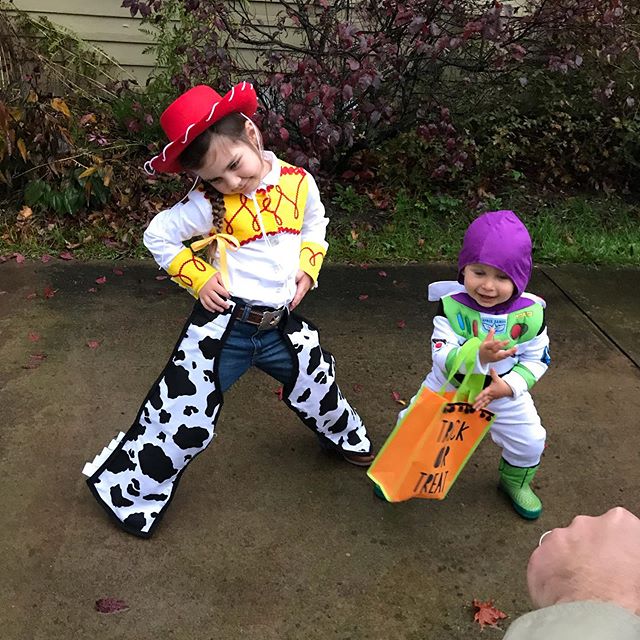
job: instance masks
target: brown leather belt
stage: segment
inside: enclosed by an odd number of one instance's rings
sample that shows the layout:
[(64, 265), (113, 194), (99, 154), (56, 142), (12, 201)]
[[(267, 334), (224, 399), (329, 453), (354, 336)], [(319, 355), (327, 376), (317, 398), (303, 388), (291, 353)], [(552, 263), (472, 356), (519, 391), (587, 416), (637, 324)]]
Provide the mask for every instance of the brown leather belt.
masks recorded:
[(232, 318), (257, 326), (259, 330), (265, 330), (277, 327), (287, 311), (286, 307), (276, 309), (258, 306), (252, 306), (237, 302), (232, 312)]

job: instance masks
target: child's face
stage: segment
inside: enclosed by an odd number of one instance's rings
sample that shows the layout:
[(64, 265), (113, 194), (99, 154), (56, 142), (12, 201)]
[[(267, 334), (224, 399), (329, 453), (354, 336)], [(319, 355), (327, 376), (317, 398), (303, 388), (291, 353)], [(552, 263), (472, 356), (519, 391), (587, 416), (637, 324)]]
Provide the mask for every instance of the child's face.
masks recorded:
[[(233, 140), (219, 136), (214, 136), (201, 166), (196, 173), (224, 195), (241, 193), (250, 194), (257, 188), (261, 180), (268, 172), (270, 168), (257, 151), (257, 147), (242, 140)], [(256, 136), (252, 129), (248, 134), (250, 139)]]
[(508, 301), (514, 293), (514, 285), (510, 278), (502, 271), (488, 265), (477, 263), (466, 265), (464, 271), (464, 285), (467, 292), (480, 306), (490, 308)]

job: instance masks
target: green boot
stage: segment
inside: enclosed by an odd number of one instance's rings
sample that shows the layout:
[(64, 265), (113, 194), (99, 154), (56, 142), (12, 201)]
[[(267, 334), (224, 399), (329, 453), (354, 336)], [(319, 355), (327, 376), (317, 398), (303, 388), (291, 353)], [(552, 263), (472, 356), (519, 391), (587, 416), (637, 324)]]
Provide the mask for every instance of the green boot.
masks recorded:
[(532, 467), (525, 468), (512, 466), (503, 459), (501, 459), (499, 468), (500, 474), (500, 488), (505, 491), (510, 498), (513, 506), (517, 513), (526, 519), (534, 520), (538, 518), (542, 511), (542, 504), (540, 500), (529, 486), (535, 475), (539, 465)]

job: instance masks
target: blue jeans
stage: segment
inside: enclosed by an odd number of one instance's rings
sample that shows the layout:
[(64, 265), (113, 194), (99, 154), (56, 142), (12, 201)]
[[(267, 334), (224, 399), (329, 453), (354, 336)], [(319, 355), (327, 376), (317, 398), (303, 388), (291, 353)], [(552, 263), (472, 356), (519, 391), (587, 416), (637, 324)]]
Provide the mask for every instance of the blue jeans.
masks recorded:
[(292, 378), (294, 371), (293, 359), (286, 342), (278, 328), (259, 331), (257, 326), (236, 320), (228, 336), (221, 353), (219, 361), (219, 377), (222, 393), (226, 392), (253, 364), (283, 384), (288, 383)]

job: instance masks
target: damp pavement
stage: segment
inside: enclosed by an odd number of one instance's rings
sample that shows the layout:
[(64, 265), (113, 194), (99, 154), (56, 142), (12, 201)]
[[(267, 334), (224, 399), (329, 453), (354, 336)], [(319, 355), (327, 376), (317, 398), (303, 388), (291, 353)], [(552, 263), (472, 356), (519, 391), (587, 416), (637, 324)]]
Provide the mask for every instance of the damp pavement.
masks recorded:
[[(488, 437), (482, 442), (444, 501), (416, 500), (394, 505), (375, 498), (365, 472), (319, 450), (314, 437), (278, 399), (278, 384), (259, 371), (250, 372), (228, 392), (215, 441), (188, 469), (154, 538), (144, 541), (123, 533), (111, 523), (89, 493), (80, 470), (118, 431), (128, 429), (148, 388), (164, 366), (192, 303), (187, 294), (161, 275), (151, 262), (83, 263), (55, 261), (0, 264), (0, 517), (0, 636), (5, 640), (134, 639), (237, 640), (358, 639), (457, 640), (498, 636), (473, 621), (472, 599), (489, 600), (509, 615), (500, 628), (530, 608), (524, 575), (528, 557), (544, 530), (569, 523), (576, 513), (598, 514), (618, 504), (640, 513), (639, 470), (640, 432), (637, 405), (640, 389), (640, 270), (567, 267), (537, 267), (529, 289), (546, 299), (553, 365), (534, 390), (535, 401), (548, 432), (548, 444), (535, 485), (546, 507), (538, 522), (520, 520), (496, 488), (499, 452)], [(451, 265), (352, 267), (328, 266), (321, 273), (320, 287), (306, 297), (299, 311), (319, 325), (324, 347), (335, 354), (340, 387), (361, 414), (376, 444), (382, 445), (401, 407), (393, 398), (411, 399), (429, 367), (429, 335), (434, 306), (425, 300), (427, 283), (455, 276)], [(107, 597), (121, 599), (129, 609), (118, 613), (98, 614), (95, 601)]]

